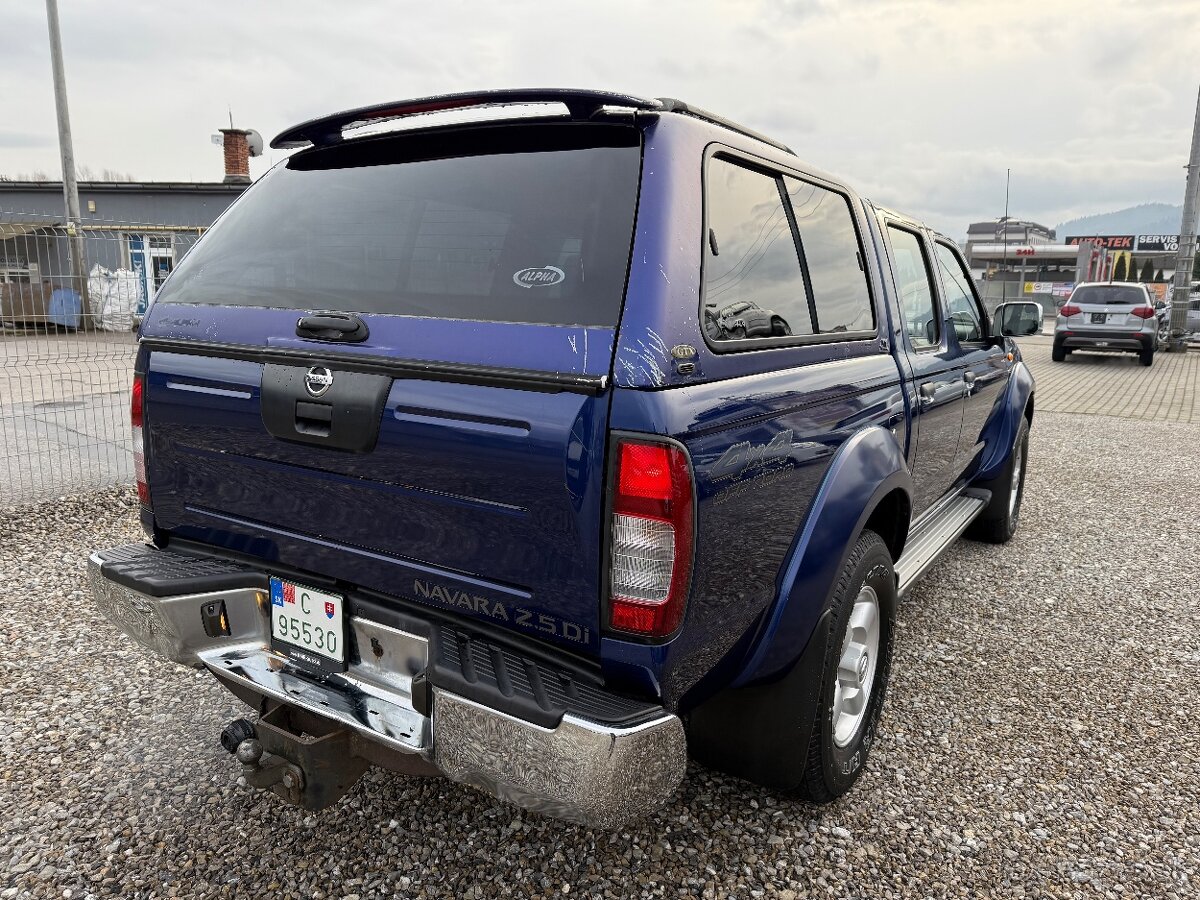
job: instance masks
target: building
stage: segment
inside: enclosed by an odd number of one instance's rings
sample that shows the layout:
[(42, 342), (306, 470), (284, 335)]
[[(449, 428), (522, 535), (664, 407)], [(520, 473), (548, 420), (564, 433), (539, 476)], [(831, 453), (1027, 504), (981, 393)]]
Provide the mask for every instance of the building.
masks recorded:
[(1036, 285), (1041, 296), (1034, 298), (1046, 302), (1054, 292), (1066, 296), (1075, 280), (1075, 269), (1079, 248), (1056, 243), (1056, 231), (1036, 222), (1001, 217), (995, 220), (974, 223), (969, 226), (965, 251), (969, 266), (986, 304), (991, 308), (1003, 301), (1029, 295), (1035, 292), (1026, 289), (1026, 285)]
[[(109, 271), (127, 273), (137, 288), (137, 307), (140, 312), (188, 249), (250, 183), (246, 131), (224, 128), (225, 179), (219, 182), (85, 182), (79, 184), (81, 219), (79, 229), (87, 273), (99, 266)], [(65, 218), (62, 182), (0, 181), (0, 320), (10, 324), (52, 322), (70, 326), (78, 314), (61, 321), (50, 316), (52, 299), (78, 307), (78, 299), (63, 298), (63, 292), (80, 291), (70, 260), (72, 242)]]
[(1003, 219), (969, 225), (965, 250), (972, 273), (988, 306), (992, 307), (1006, 299), (1025, 298), (1048, 304), (1061, 305), (1078, 282), (1111, 280), (1116, 272), (1124, 271), (1126, 279), (1141, 281), (1146, 272), (1162, 277), (1148, 286), (1160, 299), (1166, 294), (1166, 283), (1173, 274), (1179, 235), (1067, 235), (1059, 239), (1054, 230), (1033, 222)]
[(964, 249), (969, 261), (976, 244), (1002, 244), (1006, 243), (1028, 245), (1033, 244), (1054, 243), (1056, 236), (1054, 230), (1035, 222), (1003, 217), (993, 220), (974, 223), (968, 226), (967, 241)]

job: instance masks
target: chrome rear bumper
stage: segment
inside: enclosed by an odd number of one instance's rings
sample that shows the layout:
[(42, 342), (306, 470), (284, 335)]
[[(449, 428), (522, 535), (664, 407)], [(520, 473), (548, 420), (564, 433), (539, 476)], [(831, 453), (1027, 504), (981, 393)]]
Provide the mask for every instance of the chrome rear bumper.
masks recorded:
[[(453, 780), (469, 784), (525, 808), (594, 827), (613, 828), (666, 802), (682, 780), (687, 762), (686, 739), (680, 718), (666, 711), (631, 727), (617, 727), (566, 713), (554, 728), (545, 728), (435, 686), (428, 717), (415, 707), (412, 680), (426, 667), (428, 640), (357, 616), (350, 619), (350, 645), (370, 647), (375, 652), (351, 653), (347, 672), (320, 682), (292, 669), (284, 657), (271, 651), (268, 636), (270, 601), (265, 591), (255, 588), (155, 597), (111, 580), (102, 572), (103, 558), (94, 553), (89, 561), (89, 577), (98, 608), (123, 632), (155, 653), (180, 664), (206, 668), (231, 687), (326, 718), (396, 753), (418, 755)], [(203, 629), (201, 607), (216, 600), (224, 601), (230, 635), (213, 639)]]

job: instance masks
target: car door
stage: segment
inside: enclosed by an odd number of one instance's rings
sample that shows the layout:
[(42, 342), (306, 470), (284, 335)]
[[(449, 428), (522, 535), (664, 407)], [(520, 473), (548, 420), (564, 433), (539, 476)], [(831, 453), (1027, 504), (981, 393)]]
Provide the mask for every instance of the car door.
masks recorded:
[(983, 446), (983, 432), (994, 408), (1001, 398), (1011, 367), (1005, 347), (990, 338), (989, 321), (976, 293), (969, 271), (956, 248), (947, 241), (939, 239), (934, 242), (934, 251), (949, 323), (949, 336), (952, 342), (957, 343), (965, 382), (962, 426), (958, 444), (956, 469), (969, 475), (977, 465)]
[(913, 509), (914, 517), (926, 510), (952, 486), (961, 471), (956, 466), (960, 432), (962, 428), (965, 382), (959, 345), (949, 335), (937, 287), (932, 251), (923, 230), (911, 224), (888, 220), (886, 226), (894, 276), (903, 318), (905, 349), (911, 372), (911, 388), (914, 436), (909, 448), (909, 463), (914, 486)]

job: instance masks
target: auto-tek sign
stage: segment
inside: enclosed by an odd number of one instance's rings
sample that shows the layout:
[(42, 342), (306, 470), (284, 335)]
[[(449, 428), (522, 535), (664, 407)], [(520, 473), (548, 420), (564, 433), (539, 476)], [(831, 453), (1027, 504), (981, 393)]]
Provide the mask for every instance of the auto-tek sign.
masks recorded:
[(1068, 236), (1064, 242), (1069, 245), (1076, 245), (1086, 242), (1091, 242), (1100, 248), (1114, 250), (1134, 250), (1135, 235), (1085, 235), (1083, 236)]
[(1078, 245), (1085, 242), (1090, 242), (1103, 249), (1148, 252), (1173, 253), (1178, 251), (1179, 235), (1146, 234), (1148, 235), (1093, 235), (1067, 236), (1064, 241), (1068, 245)]

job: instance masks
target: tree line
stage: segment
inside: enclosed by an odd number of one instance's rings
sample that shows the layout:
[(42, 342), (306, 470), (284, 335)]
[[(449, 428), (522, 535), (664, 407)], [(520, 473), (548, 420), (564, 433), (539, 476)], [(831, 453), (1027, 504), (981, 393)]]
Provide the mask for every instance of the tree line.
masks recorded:
[[(132, 173), (124, 172), (110, 168), (104, 168), (98, 171), (87, 165), (81, 165), (76, 167), (76, 175), (78, 180), (84, 182), (134, 182), (138, 180)], [(29, 173), (18, 173), (11, 175), (0, 173), (0, 181), (9, 182), (25, 182), (44, 183), (58, 180), (43, 170), (35, 170)]]

